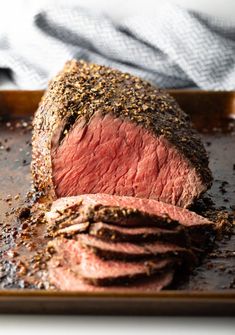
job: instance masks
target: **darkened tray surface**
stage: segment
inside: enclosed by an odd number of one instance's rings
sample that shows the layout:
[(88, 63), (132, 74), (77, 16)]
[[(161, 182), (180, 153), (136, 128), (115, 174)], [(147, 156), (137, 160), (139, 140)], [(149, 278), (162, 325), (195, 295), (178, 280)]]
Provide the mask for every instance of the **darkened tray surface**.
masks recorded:
[[(132, 294), (108, 293), (87, 294), (79, 292), (48, 292), (40, 290), (10, 289), (0, 289), (0, 312), (11, 313), (15, 312), (42, 313), (104, 314), (179, 315), (235, 315), (235, 234), (230, 237), (217, 242), (216, 257), (207, 257), (201, 266), (195, 270), (189, 281), (181, 285), (178, 290), (167, 290), (154, 294), (136, 293)], [(171, 92), (184, 110), (190, 114), (195, 126), (201, 134), (202, 138), (210, 157), (210, 164), (214, 177), (214, 182), (209, 194), (217, 207), (223, 206), (230, 211), (234, 210), (235, 196), (235, 92), (215, 92), (183, 91), (175, 90)], [(28, 121), (37, 107), (43, 91), (0, 91), (0, 221), (2, 225), (7, 218), (5, 213), (10, 211), (12, 207), (18, 206), (30, 188), (31, 133)], [(1, 238), (0, 243), (0, 250), (7, 248), (7, 243), (3, 244)], [(10, 202), (5, 200), (8, 194), (14, 195)], [(13, 197), (20, 193), (19, 199)]]

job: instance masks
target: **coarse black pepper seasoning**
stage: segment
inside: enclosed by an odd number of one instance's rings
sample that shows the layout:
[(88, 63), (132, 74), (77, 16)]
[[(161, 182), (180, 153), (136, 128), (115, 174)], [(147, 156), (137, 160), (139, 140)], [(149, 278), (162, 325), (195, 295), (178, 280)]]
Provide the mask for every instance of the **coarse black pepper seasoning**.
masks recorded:
[(209, 187), (212, 181), (211, 173), (208, 167), (208, 160), (206, 152), (196, 132), (192, 129), (188, 117), (180, 108), (174, 99), (162, 90), (156, 88), (146, 81), (132, 75), (100, 65), (87, 63), (83, 61), (70, 60), (66, 63), (63, 70), (51, 81), (36, 113), (33, 124), (32, 173), (36, 190), (43, 191), (55, 198), (55, 191), (52, 178), (51, 150), (55, 150), (77, 120), (83, 118), (86, 124), (98, 110), (102, 115), (110, 113), (115, 117), (128, 119), (144, 127), (157, 136), (163, 136), (181, 151), (197, 171), (203, 183)]

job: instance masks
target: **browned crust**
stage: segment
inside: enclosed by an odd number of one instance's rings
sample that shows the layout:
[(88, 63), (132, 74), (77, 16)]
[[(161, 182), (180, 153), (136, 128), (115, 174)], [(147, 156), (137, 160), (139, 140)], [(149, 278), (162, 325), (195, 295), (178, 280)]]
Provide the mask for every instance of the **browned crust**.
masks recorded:
[(117, 117), (127, 118), (151, 131), (158, 136), (163, 135), (175, 146), (179, 148), (188, 160), (196, 169), (200, 178), (207, 188), (211, 187), (212, 177), (208, 165), (208, 157), (200, 139), (193, 129), (187, 115), (182, 111), (174, 99), (165, 92), (154, 87), (150, 83), (129, 74), (103, 66), (88, 63), (81, 61), (71, 60), (66, 63), (63, 70), (51, 81), (36, 113), (34, 118), (32, 171), (34, 183), (36, 190), (43, 191), (52, 197), (56, 197), (52, 179), (51, 152), (53, 148), (52, 141), (61, 141), (75, 121), (83, 116), (87, 122), (97, 110), (103, 114), (111, 113)]

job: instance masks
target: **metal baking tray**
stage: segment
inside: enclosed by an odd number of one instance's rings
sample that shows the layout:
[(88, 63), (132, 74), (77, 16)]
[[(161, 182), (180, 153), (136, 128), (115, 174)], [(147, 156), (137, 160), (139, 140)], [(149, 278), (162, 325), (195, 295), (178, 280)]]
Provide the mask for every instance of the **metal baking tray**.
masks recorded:
[[(98, 293), (64, 292), (4, 288), (0, 290), (0, 313), (27, 313), (80, 314), (139, 315), (235, 315), (235, 234), (217, 242), (217, 257), (206, 258), (201, 266), (195, 270), (192, 276), (176, 290), (166, 290), (153, 294), (140, 292), (132, 293)], [(210, 157), (210, 164), (214, 177), (214, 183), (209, 193), (216, 206), (223, 206), (229, 211), (234, 210), (235, 200), (235, 92), (220, 92), (173, 90), (169, 91), (176, 99), (184, 110), (190, 114), (194, 125), (200, 134)], [(2, 228), (5, 221), (10, 219), (5, 213), (10, 211), (12, 206), (19, 206), (30, 187), (31, 133), (29, 121), (36, 109), (43, 92), (39, 91), (0, 91), (0, 221)], [(10, 202), (5, 200), (8, 194), (16, 194), (21, 193), (20, 198), (14, 197)], [(7, 248), (7, 243), (0, 240), (0, 252)], [(0, 268), (1, 279), (4, 277)]]

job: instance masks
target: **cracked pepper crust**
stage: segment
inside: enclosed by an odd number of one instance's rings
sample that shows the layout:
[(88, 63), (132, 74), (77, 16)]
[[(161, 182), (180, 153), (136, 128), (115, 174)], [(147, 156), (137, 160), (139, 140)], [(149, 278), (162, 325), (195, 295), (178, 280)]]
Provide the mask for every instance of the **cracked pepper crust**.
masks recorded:
[(208, 158), (202, 143), (197, 134), (192, 128), (188, 117), (180, 108), (174, 99), (165, 92), (156, 88), (149, 83), (137, 77), (101, 65), (91, 64), (81, 61), (71, 60), (66, 63), (63, 69), (49, 84), (48, 90), (46, 91), (36, 112), (33, 124), (32, 172), (35, 189), (44, 192), (53, 199), (56, 197), (52, 179), (51, 151), (57, 147), (77, 120), (83, 117), (87, 123), (95, 112), (99, 111), (103, 114), (112, 113), (115, 117), (126, 118), (147, 129), (157, 136), (162, 135), (168, 139), (170, 143), (180, 150), (193, 167), (195, 167), (200, 178), (205, 185), (205, 190), (211, 186), (212, 176), (208, 166)]

